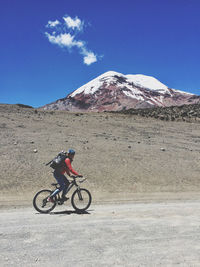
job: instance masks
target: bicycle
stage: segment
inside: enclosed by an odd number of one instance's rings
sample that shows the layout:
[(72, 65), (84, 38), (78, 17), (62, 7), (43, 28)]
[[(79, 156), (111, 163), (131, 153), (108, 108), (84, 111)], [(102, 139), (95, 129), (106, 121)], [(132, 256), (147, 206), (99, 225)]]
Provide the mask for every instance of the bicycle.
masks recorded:
[[(77, 183), (76, 179), (80, 177), (77, 176), (70, 176), (72, 177), (69, 177), (73, 179), (68, 186), (66, 194), (75, 186), (76, 188), (71, 197), (71, 203), (74, 209), (78, 212), (83, 212), (88, 209), (91, 204), (92, 198), (90, 192), (86, 189), (80, 187)], [(57, 204), (60, 205), (64, 204), (64, 202), (61, 197), (59, 193), (53, 197), (53, 202), (48, 201), (49, 196), (54, 192), (54, 190), (44, 189), (36, 193), (36, 194), (33, 199), (33, 205), (36, 210), (41, 213), (48, 213), (53, 210), (56, 206)], [(55, 186), (55, 190), (59, 188), (59, 184), (57, 183), (53, 183), (50, 185)], [(79, 183), (82, 183), (87, 179), (85, 178), (81, 180), (80, 179)]]

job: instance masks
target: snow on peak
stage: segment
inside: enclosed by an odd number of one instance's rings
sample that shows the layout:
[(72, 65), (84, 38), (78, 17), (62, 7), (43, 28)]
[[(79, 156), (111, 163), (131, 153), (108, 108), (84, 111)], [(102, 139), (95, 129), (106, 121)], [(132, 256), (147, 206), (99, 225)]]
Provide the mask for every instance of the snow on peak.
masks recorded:
[(168, 91), (168, 87), (155, 78), (151, 76), (141, 75), (143, 74), (138, 74), (136, 75), (126, 75), (128, 81), (134, 83), (136, 86), (146, 88), (150, 90), (163, 91), (169, 92)]
[(73, 97), (78, 94), (82, 93), (87, 94), (92, 94), (96, 92), (103, 84), (105, 82), (111, 82), (115, 80), (114, 76), (119, 76), (124, 75), (113, 71), (109, 71), (105, 73), (92, 80), (86, 84), (82, 86), (73, 92), (70, 96)]
[(78, 94), (82, 93), (87, 94), (93, 94), (105, 83), (110, 83), (115, 82), (117, 81), (117, 77), (122, 77), (126, 80), (125, 85), (127, 85), (127, 83), (133, 83), (134, 86), (143, 88), (151, 90), (159, 91), (161, 93), (169, 93), (168, 87), (153, 77), (140, 74), (132, 75), (131, 74), (127, 75), (122, 74), (114, 71), (109, 71), (107, 72), (106, 72), (82, 86), (73, 92), (70, 96), (73, 97)]
[(123, 74), (113, 71), (108, 71), (104, 73), (97, 78), (103, 78), (109, 76), (125, 76)]

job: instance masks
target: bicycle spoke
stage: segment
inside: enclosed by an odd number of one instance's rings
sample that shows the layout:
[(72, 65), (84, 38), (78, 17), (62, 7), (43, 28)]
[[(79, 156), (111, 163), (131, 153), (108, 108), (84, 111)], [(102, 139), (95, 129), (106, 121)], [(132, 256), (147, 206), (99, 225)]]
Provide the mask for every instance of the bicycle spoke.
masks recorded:
[(73, 193), (72, 198), (72, 205), (75, 209), (79, 211), (83, 211), (87, 209), (90, 205), (91, 201), (91, 196), (88, 190), (84, 189), (81, 189), (77, 190)]
[(52, 192), (49, 190), (41, 190), (41, 191), (37, 193), (33, 200), (33, 205), (37, 211), (41, 212), (42, 213), (47, 213), (53, 209), (56, 205), (56, 200), (54, 203), (47, 200), (50, 195)]

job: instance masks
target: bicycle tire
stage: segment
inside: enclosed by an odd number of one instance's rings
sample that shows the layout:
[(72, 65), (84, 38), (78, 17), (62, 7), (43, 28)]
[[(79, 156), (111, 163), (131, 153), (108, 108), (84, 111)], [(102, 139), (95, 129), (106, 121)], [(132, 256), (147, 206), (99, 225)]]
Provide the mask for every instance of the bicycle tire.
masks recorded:
[[(45, 201), (47, 198), (53, 191), (46, 189), (44, 189), (40, 191), (36, 193), (36, 194), (33, 199), (33, 205), (36, 210), (41, 213), (48, 213), (54, 209), (57, 204), (57, 199), (58, 198), (54, 197), (55, 202), (54, 203)], [(41, 200), (38, 199), (41, 197)], [(46, 205), (46, 204), (48, 204), (47, 208)], [(44, 194), (44, 196), (41, 195)], [(45, 202), (45, 207), (44, 205)], [(41, 201), (42, 199), (42, 203)], [(39, 205), (40, 204), (42, 205)]]
[[(81, 188), (76, 190), (75, 190), (73, 194), (72, 195), (71, 199), (71, 203), (74, 209), (79, 212), (82, 212), (88, 209), (91, 204), (92, 198), (90, 193), (87, 189)], [(84, 202), (85, 200), (86, 202), (86, 203)]]

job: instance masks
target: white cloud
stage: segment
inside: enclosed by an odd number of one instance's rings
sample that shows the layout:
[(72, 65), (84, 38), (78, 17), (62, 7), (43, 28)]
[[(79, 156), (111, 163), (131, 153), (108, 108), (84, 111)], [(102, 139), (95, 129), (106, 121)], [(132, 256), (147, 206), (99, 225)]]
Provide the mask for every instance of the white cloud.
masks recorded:
[(53, 28), (60, 24), (61, 23), (57, 20), (53, 21), (48, 21), (48, 24), (45, 26), (48, 27)]
[(80, 48), (84, 47), (84, 43), (82, 41), (78, 41), (74, 40), (74, 37), (76, 36), (73, 36), (69, 33), (67, 33), (55, 35), (55, 31), (53, 34), (50, 34), (46, 32), (45, 34), (48, 38), (51, 43), (56, 44), (61, 47), (71, 48), (75, 46), (79, 48)]
[(73, 30), (77, 29), (77, 30), (81, 31), (83, 27), (84, 22), (83, 22), (76, 16), (74, 19), (69, 16), (65, 17), (63, 17), (64, 20), (68, 28), (71, 28)]
[(85, 64), (88, 65), (89, 65), (97, 61), (97, 56), (92, 52), (86, 51), (86, 52), (83, 59)]
[(72, 48), (70, 47), (74, 46), (74, 36), (70, 36), (72, 35), (69, 33), (60, 34), (56, 36), (55, 33), (53, 34), (52, 35), (46, 32), (47, 33), (45, 33), (48, 38), (50, 42), (58, 45), (61, 47), (65, 47)]
[[(97, 62), (97, 58), (99, 58), (95, 53), (89, 50), (86, 46), (86, 42), (79, 40), (76, 39), (77, 31), (78, 29), (79, 33), (82, 29), (84, 23), (77, 17), (76, 16), (74, 20), (70, 16), (62, 18), (66, 21), (62, 25), (58, 20), (54, 21), (49, 21), (47, 25), (48, 28), (53, 28), (53, 32), (52, 30), (51, 33), (47, 32), (45, 32), (45, 34), (48, 39), (50, 43), (55, 44), (63, 48), (63, 47), (68, 48), (69, 52), (74, 47), (76, 47), (78, 51), (83, 57), (83, 63), (87, 65), (91, 65), (92, 63)], [(69, 29), (74, 31), (73, 35), (71, 30), (70, 32), (66, 32), (66, 24)], [(60, 24), (61, 25), (59, 29), (55, 27)]]

